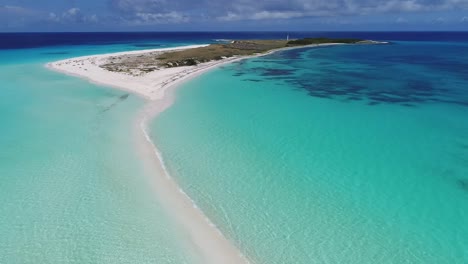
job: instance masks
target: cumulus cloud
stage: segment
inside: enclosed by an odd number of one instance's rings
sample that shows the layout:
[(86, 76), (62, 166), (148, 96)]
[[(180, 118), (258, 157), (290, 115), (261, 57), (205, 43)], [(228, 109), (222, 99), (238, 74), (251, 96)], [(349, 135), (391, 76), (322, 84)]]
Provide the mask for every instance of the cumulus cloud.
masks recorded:
[(256, 20), (263, 19), (286, 19), (298, 17), (300, 17), (303, 15), (299, 12), (295, 12), (289, 11), (285, 12), (275, 11), (260, 11), (262, 12), (257, 12), (252, 15), (251, 18)]
[(404, 24), (408, 23), (408, 20), (402, 17), (398, 17), (395, 22), (400, 24)]
[(83, 13), (80, 8), (74, 7), (68, 9), (62, 12), (49, 12), (18, 6), (7, 5), (1, 6), (0, 4), (0, 23), (4, 25), (8, 28), (13, 28), (41, 24), (46, 24), (50, 25), (51, 23), (56, 24), (75, 24), (96, 23), (100, 22), (96, 14), (88, 15)]
[(131, 12), (138, 13), (145, 12), (162, 11), (167, 8), (169, 3), (165, 0), (110, 0), (111, 7), (118, 11), (125, 13), (133, 13)]
[(71, 22), (76, 22), (78, 23), (83, 22), (84, 18), (84, 16), (79, 8), (75, 7), (74, 7), (65, 11), (62, 15), (62, 19)]
[(442, 24), (446, 22), (446, 19), (442, 17), (439, 17), (435, 19), (431, 22), (438, 24)]
[(54, 12), (50, 12), (52, 13), (49, 13), (47, 20), (51, 21), (52, 22), (58, 22), (60, 21), (60, 17), (56, 14)]
[[(209, 23), (218, 21), (223, 22), (249, 21), (253, 24), (257, 21), (272, 21), (276, 22), (291, 19), (307, 19), (311, 21), (340, 21), (354, 21), (357, 16), (374, 16), (385, 17), (396, 17), (395, 23), (407, 23), (405, 17), (410, 17), (411, 13), (433, 12), (432, 17), (443, 16), (450, 17), (449, 13), (455, 10), (459, 12), (468, 9), (468, 0), (196, 0), (104, 0), (108, 2), (107, 10), (99, 9), (91, 13), (83, 10), (94, 10), (87, 5), (72, 7), (66, 10), (49, 10), (35, 11), (23, 7), (10, 5), (0, 5), (0, 24), (7, 25), (15, 23), (32, 24), (43, 21), (49, 24), (65, 25), (94, 24), (113, 26), (138, 26), (162, 24), (175, 24), (196, 22)], [(426, 19), (424, 23), (437, 23), (433, 20)], [(460, 19), (464, 23), (468, 23), (465, 18)], [(446, 24), (453, 22), (449, 17)], [(415, 23), (416, 19), (410, 22)], [(98, 16), (94, 12), (99, 12)]]
[(1, 6), (0, 7), (0, 11), (1, 13), (7, 15), (5, 14), (16, 15), (25, 14), (25, 15), (33, 13), (34, 11), (20, 6), (8, 5), (3, 5)]
[(51, 22), (69, 24), (91, 23), (97, 23), (99, 20), (97, 15), (96, 14), (90, 15), (84, 15), (80, 8), (74, 7), (65, 11), (60, 14), (57, 14), (53, 12), (49, 13), (48, 16), (47, 20)]
[(152, 25), (156, 24), (175, 23), (187, 22), (188, 18), (177, 12), (171, 12), (167, 13), (135, 13), (136, 19), (131, 20), (130, 23), (136, 25)]
[(288, 19), (293, 18), (300, 17), (303, 15), (299, 12), (294, 12), (288, 11), (284, 12), (274, 11), (262, 11), (254, 13), (244, 15), (236, 14), (238, 13), (228, 12), (226, 15), (217, 17), (216, 18), (221, 21), (234, 21), (248, 19), (254, 20), (275, 19)]
[(243, 18), (239, 15), (232, 12), (228, 12), (228, 13), (222, 16), (217, 17), (218, 20), (223, 21), (234, 21), (242, 19)]
[(169, 15), (165, 21), (163, 14), (169, 14), (174, 11), (187, 21), (191, 18), (203, 18), (216, 19), (222, 21), (251, 20), (286, 19), (306, 17), (327, 17), (355, 15), (362, 15), (380, 13), (415, 12), (441, 11), (459, 9), (468, 9), (468, 0), (290, 0), (286, 1), (282, 0), (255, 1), (247, 0), (220, 0), (216, 1), (206, 0), (192, 1), (194, 0), (109, 0), (112, 9), (128, 19), (130, 18), (137, 19), (139, 14), (143, 13), (148, 14), (155, 14), (157, 18), (155, 21), (159, 23), (164, 22), (180, 22), (180, 19), (172, 19)]
[(167, 24), (171, 24), (187, 22), (191, 16), (188, 12), (199, 5), (193, 1), (179, 1), (157, 0), (110, 0), (111, 9), (119, 15), (121, 21), (128, 25), (144, 25)]

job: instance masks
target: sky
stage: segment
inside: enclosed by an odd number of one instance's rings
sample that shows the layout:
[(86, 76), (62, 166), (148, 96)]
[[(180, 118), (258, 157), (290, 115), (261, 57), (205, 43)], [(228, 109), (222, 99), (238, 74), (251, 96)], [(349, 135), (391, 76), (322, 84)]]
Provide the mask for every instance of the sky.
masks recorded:
[(442, 31), (468, 31), (468, 0), (0, 0), (0, 32), (37, 32), (108, 31), (308, 31), (358, 31), (362, 30), (389, 31), (411, 30)]

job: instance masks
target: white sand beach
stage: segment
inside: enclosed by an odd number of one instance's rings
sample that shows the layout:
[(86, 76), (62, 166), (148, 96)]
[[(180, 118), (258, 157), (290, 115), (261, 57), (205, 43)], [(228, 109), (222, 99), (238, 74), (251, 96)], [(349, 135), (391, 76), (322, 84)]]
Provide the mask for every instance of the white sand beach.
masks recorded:
[(182, 81), (187, 80), (217, 66), (240, 59), (236, 57), (200, 64), (196, 66), (186, 66), (171, 68), (161, 68), (152, 72), (137, 76), (125, 73), (109, 71), (98, 66), (106, 63), (110, 57), (163, 52), (207, 46), (205, 45), (193, 45), (184, 47), (126, 52), (80, 57), (49, 63), (45, 67), (59, 72), (89, 80), (90, 82), (131, 92), (146, 98), (150, 101), (137, 117), (134, 124), (135, 140), (138, 150), (145, 165), (145, 169), (152, 177), (148, 182), (154, 187), (156, 195), (169, 214), (177, 223), (187, 241), (186, 245), (195, 257), (205, 263), (217, 264), (221, 263), (229, 264), (248, 263), (247, 260), (235, 246), (231, 244), (216, 227), (183, 191), (169, 174), (166, 169), (161, 155), (150, 139), (147, 130), (148, 122), (171, 105), (173, 101), (173, 88)]
[(129, 91), (150, 100), (157, 100), (163, 98), (165, 89), (181, 81), (219, 65), (228, 62), (239, 59), (236, 57), (228, 58), (221, 60), (204, 63), (194, 66), (186, 66), (170, 68), (159, 68), (152, 72), (146, 73), (142, 75), (135, 75), (118, 72), (109, 71), (99, 66), (108, 62), (111, 57), (124, 57), (134, 55), (145, 55), (151, 53), (154, 55), (166, 52), (208, 46), (206, 45), (192, 45), (181, 47), (124, 52), (78, 57), (59, 61), (46, 64), (46, 67), (66, 74), (83, 78), (97, 84), (116, 88)]
[[(160, 67), (156, 70), (148, 73), (140, 74), (130, 74), (121, 72), (109, 71), (99, 66), (107, 63), (112, 58), (123, 58), (135, 55), (155, 55), (167, 52), (209, 46), (207, 45), (189, 45), (191, 46), (134, 51), (113, 53), (79, 57), (53, 62), (46, 64), (47, 68), (70, 75), (80, 77), (97, 84), (116, 88), (137, 94), (149, 100), (157, 100), (163, 98), (166, 90), (172, 86), (179, 84), (182, 81), (187, 80), (215, 67), (245, 58), (246, 57), (236, 56), (219, 60), (199, 64), (195, 66), (185, 66), (169, 68)], [(310, 47), (341, 45), (336, 43), (329, 43), (325, 44), (316, 44), (304, 46), (283, 48), (281, 50)], [(273, 50), (264, 54), (259, 54), (255, 56), (263, 56), (279, 50)]]
[[(219, 230), (184, 192), (166, 170), (162, 156), (149, 137), (148, 128), (149, 121), (172, 105), (174, 98), (174, 90), (177, 85), (209, 70), (226, 63), (230, 63), (246, 57), (233, 57), (199, 64), (195, 66), (186, 66), (170, 68), (161, 67), (154, 71), (142, 74), (132, 74), (121, 72), (112, 72), (100, 67), (114, 57), (123, 57), (133, 55), (144, 55), (148, 53), (156, 53), (207, 46), (205, 45), (194, 45), (184, 47), (126, 52), (80, 57), (49, 63), (45, 67), (67, 74), (83, 78), (95, 83), (124, 90), (137, 94), (149, 100), (149, 102), (136, 118), (134, 125), (135, 141), (142, 160), (148, 173), (152, 177), (149, 181), (163, 206), (178, 224), (187, 241), (187, 246), (196, 257), (204, 263), (213, 264), (227, 264), (250, 263), (247, 259)], [(298, 47), (286, 48), (281, 50), (287, 49), (334, 45), (338, 44), (321, 44)], [(278, 51), (274, 50), (265, 54)]]

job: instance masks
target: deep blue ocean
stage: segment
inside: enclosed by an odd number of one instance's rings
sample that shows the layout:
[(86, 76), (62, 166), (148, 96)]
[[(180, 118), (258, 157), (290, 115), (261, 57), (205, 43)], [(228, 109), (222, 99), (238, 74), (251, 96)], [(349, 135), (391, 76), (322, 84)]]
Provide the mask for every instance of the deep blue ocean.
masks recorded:
[(0, 33), (0, 263), (203, 263), (188, 249), (186, 236), (160, 205), (135, 149), (131, 130), (133, 119), (146, 102), (134, 94), (119, 100), (126, 92), (95, 85), (83, 80), (50, 71), (44, 67), (44, 63), (77, 56), (218, 42), (237, 39), (271, 39), (315, 37), (358, 38), (389, 41), (387, 45), (352, 45), (288, 50), (225, 65), (187, 82), (178, 89), (175, 104), (152, 122), (152, 136), (172, 176), (218, 228), (254, 263), (360, 263), (407, 263), (468, 264), (468, 61), (468, 32), (144, 32), (139, 33)]
[(93, 45), (104, 45), (127, 44), (133, 45), (136, 48), (155, 48), (176, 42), (177, 43), (203, 43), (226, 39), (283, 39), (289, 34), (291, 38), (318, 37), (343, 38), (359, 38), (386, 41), (445, 41), (464, 42), (468, 41), (468, 33), (464, 32), (140, 32), (112, 33), (98, 32), (96, 33), (0, 33), (0, 49), (21, 49), (60, 46)]

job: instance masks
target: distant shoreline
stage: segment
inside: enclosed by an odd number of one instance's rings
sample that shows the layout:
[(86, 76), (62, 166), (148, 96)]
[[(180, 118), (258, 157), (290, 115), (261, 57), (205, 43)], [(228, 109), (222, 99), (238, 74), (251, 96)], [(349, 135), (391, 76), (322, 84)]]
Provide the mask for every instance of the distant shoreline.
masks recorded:
[(202, 63), (192, 66), (185, 66), (165, 68), (158, 68), (157, 70), (137, 76), (131, 74), (106, 70), (100, 66), (108, 62), (109, 58), (116, 57), (144, 56), (150, 54), (163, 54), (169, 52), (187, 50), (209, 46), (208, 44), (202, 45), (194, 45), (168, 48), (121, 52), (95, 55), (78, 57), (47, 63), (45, 66), (50, 69), (64, 74), (85, 79), (95, 84), (106, 86), (130, 92), (140, 96), (151, 101), (158, 100), (164, 97), (164, 92), (173, 85), (177, 85), (182, 81), (186, 81), (207, 71), (225, 64), (244, 59), (267, 55), (275, 52), (292, 49), (317, 47), (337, 45), (345, 45), (341, 43), (328, 43), (324, 44), (316, 44), (281, 48), (270, 50), (265, 53), (243, 56), (235, 56)]

